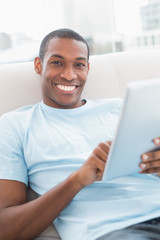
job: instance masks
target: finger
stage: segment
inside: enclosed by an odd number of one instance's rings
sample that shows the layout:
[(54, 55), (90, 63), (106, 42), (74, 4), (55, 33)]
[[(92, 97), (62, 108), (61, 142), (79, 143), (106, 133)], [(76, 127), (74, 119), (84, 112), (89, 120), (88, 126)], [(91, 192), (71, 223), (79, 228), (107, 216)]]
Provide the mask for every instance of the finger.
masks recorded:
[(145, 162), (152, 161), (160, 159), (160, 150), (157, 151), (149, 152), (142, 155), (141, 158), (142, 162)]
[(95, 150), (93, 152), (97, 157), (104, 161), (108, 160), (107, 159), (110, 148), (110, 145), (106, 142), (101, 142), (103, 143), (99, 143), (99, 144)]
[(157, 160), (153, 161), (149, 161), (144, 163), (144, 162), (139, 164), (140, 168), (144, 171), (145, 170), (153, 169), (157, 169), (160, 168), (160, 160)]
[(106, 143), (110, 144), (108, 145), (111, 146), (112, 142), (113, 141), (107, 141)]
[(160, 137), (156, 137), (158, 138), (153, 139), (154, 144), (156, 145), (160, 145)]
[(94, 158), (93, 162), (94, 161), (93, 165), (95, 166), (93, 167), (97, 169), (97, 175), (99, 171), (103, 173), (105, 165), (105, 161), (101, 160), (100, 158), (95, 155)]
[(103, 150), (103, 149), (98, 146), (93, 152), (95, 155), (97, 157), (101, 160), (105, 162), (106, 162), (108, 155), (108, 153)]
[(153, 168), (144, 170), (139, 172), (139, 173), (143, 173), (141, 174), (146, 173), (144, 174), (149, 173), (160, 173), (160, 167), (158, 168)]
[(110, 141), (106, 141), (108, 142), (102, 142), (98, 144), (98, 148), (99, 146), (103, 151), (108, 153), (110, 149)]

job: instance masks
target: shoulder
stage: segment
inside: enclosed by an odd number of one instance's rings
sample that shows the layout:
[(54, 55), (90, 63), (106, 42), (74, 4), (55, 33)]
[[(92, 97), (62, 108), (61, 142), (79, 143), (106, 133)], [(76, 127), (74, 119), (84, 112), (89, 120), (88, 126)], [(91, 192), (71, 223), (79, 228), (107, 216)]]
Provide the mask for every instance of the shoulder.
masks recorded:
[(101, 105), (106, 104), (104, 105), (108, 104), (106, 105), (110, 104), (109, 105), (111, 104), (116, 105), (121, 105), (123, 101), (123, 99), (121, 98), (106, 98), (102, 99), (96, 99), (88, 100), (86, 101), (93, 105)]
[(101, 108), (105, 110), (111, 111), (115, 110), (120, 111), (122, 107), (123, 101), (123, 99), (121, 98), (107, 98), (105, 99), (100, 99), (88, 100), (88, 103), (91, 107), (96, 108)]
[(0, 128), (7, 127), (17, 127), (21, 128), (19, 127), (27, 123), (31, 117), (37, 109), (39, 106), (39, 102), (38, 104), (32, 105), (27, 105), (23, 107), (17, 109), (6, 113), (1, 116), (0, 119)]

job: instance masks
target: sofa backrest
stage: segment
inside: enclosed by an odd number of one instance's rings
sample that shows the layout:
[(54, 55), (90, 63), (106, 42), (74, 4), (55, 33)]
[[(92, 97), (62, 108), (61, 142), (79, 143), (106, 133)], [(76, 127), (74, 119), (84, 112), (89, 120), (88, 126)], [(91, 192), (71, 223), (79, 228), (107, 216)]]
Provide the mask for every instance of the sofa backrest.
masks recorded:
[(156, 78), (160, 78), (160, 50), (146, 50), (144, 51), (122, 52), (116, 53), (112, 53), (101, 55), (95, 56), (91, 56), (90, 63), (91, 61), (90, 72), (86, 87), (83, 94), (89, 98), (121, 97), (124, 97), (125, 92), (127, 83), (131, 81), (142, 80)]
[[(97, 98), (123, 97), (125, 92), (126, 85), (129, 81), (138, 80), (148, 79), (153, 78), (160, 78), (160, 50), (149, 50), (147, 51), (125, 52), (115, 53), (111, 53), (102, 55), (90, 56), (90, 70), (87, 83), (84, 90), (82, 97), (90, 99)], [(39, 75), (36, 74), (34, 70), (34, 66), (33, 62), (26, 62), (22, 63), (4, 64), (0, 65), (0, 115), (5, 112), (12, 110), (27, 104), (34, 104), (42, 99), (41, 90), (41, 84)]]
[[(83, 97), (89, 99), (98, 98), (123, 97), (125, 92), (126, 84), (130, 81), (136, 80), (140, 80), (154, 78), (160, 78), (160, 51), (142, 51), (138, 52), (129, 52), (113, 53), (95, 56), (90, 56), (90, 70), (87, 83), (83, 93)], [(40, 77), (35, 73), (34, 68), (33, 62), (27, 62), (23, 63), (6, 64), (0, 65), (0, 115), (6, 112), (17, 108), (27, 104), (34, 104), (42, 99)], [(60, 239), (53, 225), (51, 225), (35, 239), (39, 240), (46, 239), (50, 239), (55, 240)], [(31, 200), (38, 196), (31, 192), (28, 194), (29, 200)]]

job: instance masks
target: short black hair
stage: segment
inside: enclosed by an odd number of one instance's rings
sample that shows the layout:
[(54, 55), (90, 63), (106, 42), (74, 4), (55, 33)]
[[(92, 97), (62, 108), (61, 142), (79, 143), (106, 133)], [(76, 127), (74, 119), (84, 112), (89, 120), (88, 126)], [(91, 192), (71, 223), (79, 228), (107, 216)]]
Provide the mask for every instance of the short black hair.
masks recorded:
[(41, 59), (43, 63), (43, 61), (44, 57), (48, 48), (48, 45), (51, 39), (55, 38), (68, 39), (73, 39), (79, 41), (80, 41), (86, 44), (88, 52), (88, 61), (89, 59), (89, 47), (87, 42), (86, 41), (81, 35), (74, 31), (70, 29), (66, 28), (60, 28), (62, 29), (58, 29), (51, 32), (45, 36), (41, 43), (39, 51), (39, 56)]

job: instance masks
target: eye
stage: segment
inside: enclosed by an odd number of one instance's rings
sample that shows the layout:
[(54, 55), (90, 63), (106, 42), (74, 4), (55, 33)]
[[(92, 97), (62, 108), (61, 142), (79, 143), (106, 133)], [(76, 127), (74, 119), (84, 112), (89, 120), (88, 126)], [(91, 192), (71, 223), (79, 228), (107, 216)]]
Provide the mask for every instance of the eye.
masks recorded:
[(78, 63), (77, 62), (76, 67), (80, 68), (85, 67), (85, 64), (83, 63)]
[(62, 63), (58, 61), (51, 61), (51, 65), (52, 64), (59, 66), (62, 66)]

